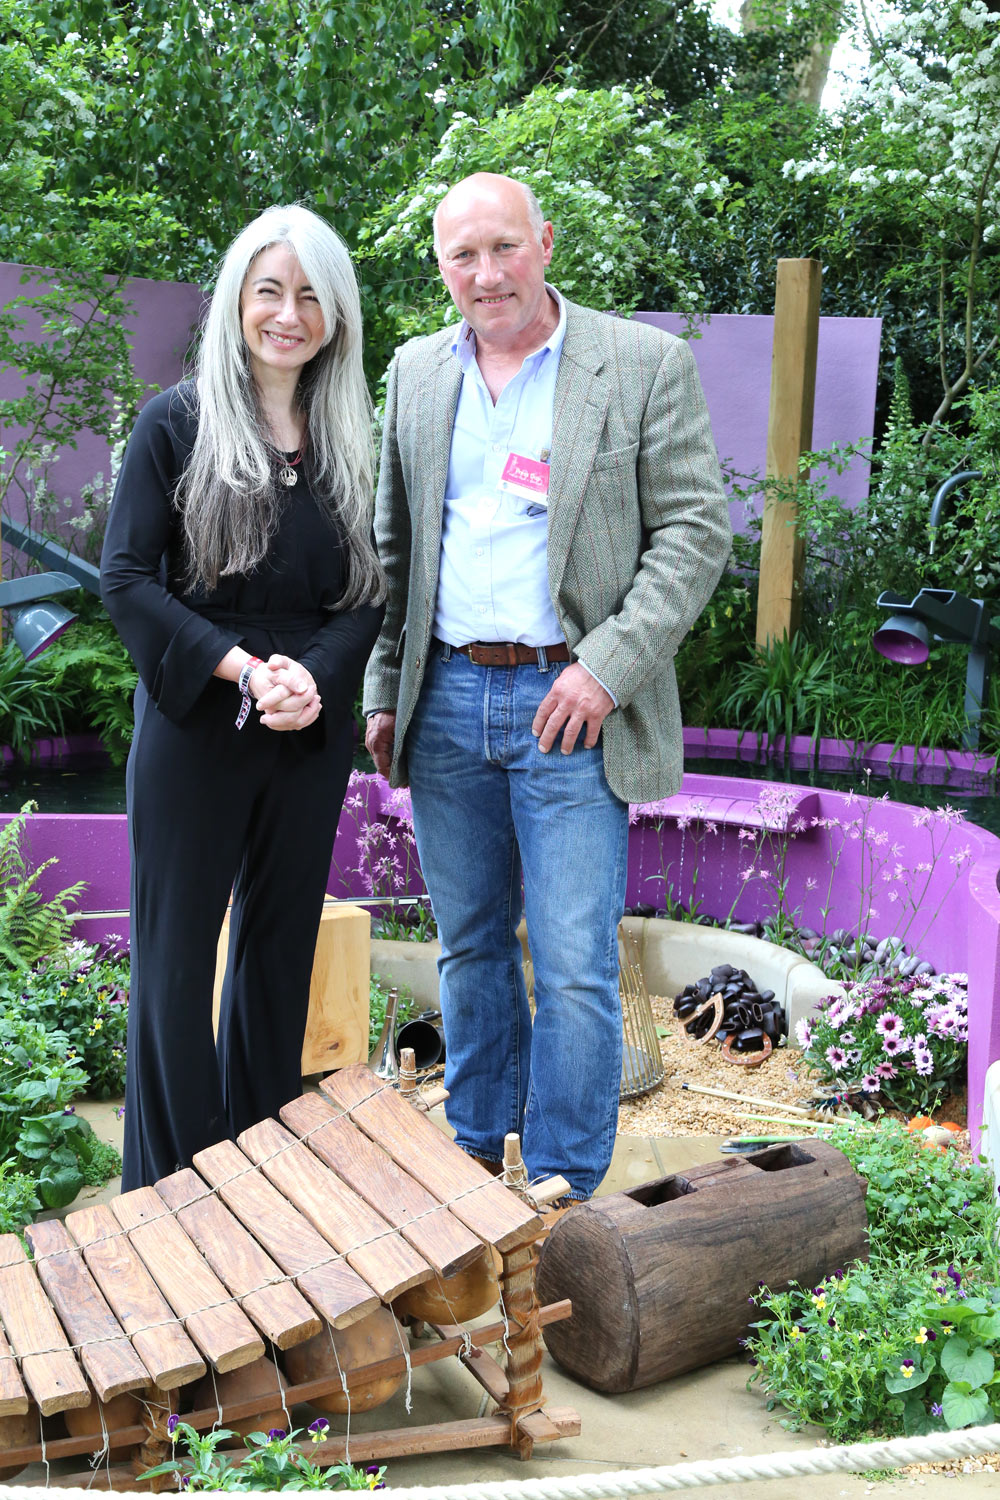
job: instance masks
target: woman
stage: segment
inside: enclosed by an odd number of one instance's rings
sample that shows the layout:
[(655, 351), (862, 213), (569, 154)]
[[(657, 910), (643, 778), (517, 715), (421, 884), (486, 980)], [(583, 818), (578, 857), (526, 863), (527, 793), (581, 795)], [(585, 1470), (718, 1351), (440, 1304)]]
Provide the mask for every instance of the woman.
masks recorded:
[[(131, 863), (131, 990), (128, 1041), (123, 1189), (146, 1185), (188, 1163), (196, 1151), (269, 1116), (301, 1091), (300, 1058), (317, 930), (352, 750), (352, 702), (382, 618), (383, 577), (371, 543), (372, 460), (370, 406), (362, 369), (360, 299), (347, 251), (330, 226), (300, 206), (270, 208), (240, 234), (224, 258), (205, 326), (195, 378), (153, 398), (142, 411), (128, 444), (107, 529), (102, 560), (102, 597), (139, 673), (127, 784)], [(218, 937), (232, 890), (233, 906), (217, 1048), (212, 1037), (212, 996)]]

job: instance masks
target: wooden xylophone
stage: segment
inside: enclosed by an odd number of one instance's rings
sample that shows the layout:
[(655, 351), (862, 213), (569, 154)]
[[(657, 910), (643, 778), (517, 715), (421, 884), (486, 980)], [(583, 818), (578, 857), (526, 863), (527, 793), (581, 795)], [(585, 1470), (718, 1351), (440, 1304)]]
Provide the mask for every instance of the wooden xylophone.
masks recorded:
[[(370, 1363), (286, 1385), (282, 1407), (340, 1392), (369, 1390), (373, 1381), (456, 1353), (497, 1404), (492, 1417), (331, 1437), (309, 1455), (320, 1463), (376, 1458), (456, 1447), (507, 1444), (526, 1457), (535, 1443), (579, 1432), (579, 1418), (569, 1409), (545, 1411), (539, 1372), (542, 1325), (570, 1315), (568, 1302), (539, 1309), (534, 1290), (534, 1245), (543, 1227), (536, 1209), (453, 1144), (420, 1110), (362, 1064), (337, 1072), (281, 1110), (281, 1121), (267, 1120), (198, 1154), (189, 1168), (111, 1201), (27, 1228), (33, 1262), (13, 1234), (0, 1237), (0, 1478), (8, 1478), (29, 1462), (92, 1452), (104, 1440), (92, 1434), (42, 1440), (41, 1419), (99, 1402), (109, 1446), (129, 1459), (98, 1470), (99, 1487), (132, 1488), (143, 1470), (169, 1457), (166, 1421), (176, 1411), (196, 1429), (229, 1424), (274, 1408), (274, 1391), (189, 1412), (181, 1389), (213, 1371), (222, 1375), (309, 1340), (360, 1324), (400, 1298), (403, 1308), (430, 1292), (450, 1312), (449, 1290), (482, 1259), (498, 1259), (502, 1320), (468, 1334), (458, 1315), (432, 1322), (433, 1339), (410, 1344), (407, 1329), (399, 1327), (399, 1348)], [(106, 1419), (107, 1403), (134, 1391), (142, 1402), (123, 1428)], [(483, 1346), (504, 1337), (507, 1369), (501, 1369)]]

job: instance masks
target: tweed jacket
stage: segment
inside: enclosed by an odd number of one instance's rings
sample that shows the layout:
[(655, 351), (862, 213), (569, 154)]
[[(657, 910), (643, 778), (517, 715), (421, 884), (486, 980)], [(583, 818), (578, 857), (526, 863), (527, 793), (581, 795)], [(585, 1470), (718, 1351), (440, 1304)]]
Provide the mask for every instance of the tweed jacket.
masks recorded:
[[(619, 706), (602, 723), (602, 742), (607, 782), (619, 797), (632, 803), (655, 799), (676, 792), (682, 773), (682, 734), (673, 658), (684, 636), (709, 599), (727, 558), (731, 540), (728, 509), (706, 407), (693, 357), (685, 342), (651, 327), (567, 303), (567, 325), (555, 390), (548, 515), (547, 568), (553, 607), (571, 651), (614, 695)], [(377, 546), (390, 583), (386, 616), (365, 676), (364, 711), (397, 713), (392, 784), (406, 782), (406, 732), (419, 695), (430, 642), (438, 582), (443, 507), (453, 424), (463, 375), (451, 351), (455, 329), (413, 340), (398, 351), (389, 374), (375, 520)]]

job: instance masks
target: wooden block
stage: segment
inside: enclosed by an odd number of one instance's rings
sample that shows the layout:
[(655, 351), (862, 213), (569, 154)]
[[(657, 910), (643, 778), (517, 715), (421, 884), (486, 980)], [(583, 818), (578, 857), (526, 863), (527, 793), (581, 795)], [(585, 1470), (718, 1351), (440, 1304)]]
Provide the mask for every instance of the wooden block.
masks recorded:
[(198, 1250), (259, 1329), (278, 1348), (285, 1349), (317, 1334), (323, 1325), (310, 1306), (251, 1235), (192, 1170), (184, 1169), (155, 1183), (156, 1192), (177, 1219)]
[(413, 1176), (475, 1234), (502, 1251), (535, 1238), (543, 1226), (535, 1213), (448, 1138), (424, 1115), (405, 1102), (391, 1086), (382, 1084), (366, 1066), (357, 1064), (321, 1081), (321, 1090), (405, 1170)]
[[(323, 908), (317, 937), (301, 1063), (303, 1077), (321, 1073), (338, 1067), (367, 1060), (369, 1052), (370, 916), (363, 908), (327, 901)], [(227, 911), (219, 941), (213, 1001), (213, 1026), (217, 1031), (219, 1010), (229, 945), (230, 917)]]
[(58, 1320), (16, 1235), (0, 1235), (0, 1313), (11, 1347), (20, 1360), (23, 1379), (44, 1417), (70, 1408), (90, 1405), (91, 1394)]
[(150, 1376), (152, 1383), (167, 1390), (201, 1378), (206, 1372), (206, 1366), (110, 1210), (102, 1204), (72, 1212), (64, 1222), (73, 1239), (84, 1249), (84, 1260)]
[(231, 1141), (223, 1141), (195, 1155), (194, 1164), (201, 1176), (216, 1189), (220, 1198), (253, 1234), (285, 1272), (293, 1277), (298, 1289), (335, 1328), (345, 1327), (380, 1307), (380, 1298), (340, 1256), (331, 1254), (331, 1247)]
[(149, 1375), (119, 1324), (84, 1263), (82, 1255), (60, 1220), (49, 1220), (30, 1225), (25, 1232), (36, 1259), (35, 1267), (39, 1278), (74, 1345), (78, 1346), (78, 1357), (100, 1401), (105, 1403), (126, 1392), (144, 1388), (149, 1384)]
[(28, 1396), (19, 1374), (16, 1359), (4, 1334), (0, 1330), (0, 1416), (27, 1414), (30, 1404)]
[(387, 1303), (407, 1289), (434, 1278), (433, 1268), (397, 1234), (393, 1226), (349, 1187), (288, 1130), (273, 1120), (262, 1121), (239, 1136), (238, 1144), (292, 1204), (300, 1210), (313, 1225)]
[(441, 1205), (430, 1193), (320, 1094), (306, 1094), (281, 1108), (281, 1119), (299, 1136), (308, 1136), (308, 1148), (383, 1215), (442, 1277), (450, 1276), (479, 1256), (483, 1243)]
[(114, 1216), (126, 1231), (133, 1246), (195, 1344), (221, 1373), (262, 1358), (265, 1346), (247, 1319), (152, 1188), (141, 1188), (119, 1196), (110, 1204)]

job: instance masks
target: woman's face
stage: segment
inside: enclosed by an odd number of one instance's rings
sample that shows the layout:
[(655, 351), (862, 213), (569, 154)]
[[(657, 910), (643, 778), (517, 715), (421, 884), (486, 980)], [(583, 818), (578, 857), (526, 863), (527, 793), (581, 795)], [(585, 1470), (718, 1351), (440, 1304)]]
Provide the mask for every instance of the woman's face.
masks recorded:
[(277, 244), (262, 251), (251, 264), (244, 281), (241, 296), (241, 321), (254, 375), (260, 384), (278, 373), (299, 375), (303, 366), (321, 349), (324, 335), (324, 320), (318, 301), (307, 280), (297, 257), (287, 245)]

